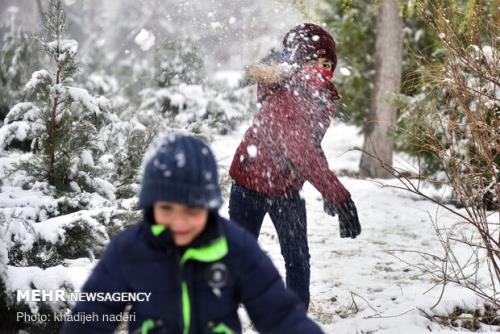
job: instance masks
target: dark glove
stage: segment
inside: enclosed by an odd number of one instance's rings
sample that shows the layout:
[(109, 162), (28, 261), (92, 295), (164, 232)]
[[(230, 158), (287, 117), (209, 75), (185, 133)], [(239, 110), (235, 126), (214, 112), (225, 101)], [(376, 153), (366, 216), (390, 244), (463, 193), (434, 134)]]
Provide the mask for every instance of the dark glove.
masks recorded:
[(335, 206), (329, 202), (325, 200), (323, 200), (324, 202), (324, 208), (323, 208), (325, 213), (333, 217), (337, 214), (337, 210)]
[(353, 239), (357, 237), (361, 232), (361, 228), (358, 217), (356, 207), (353, 201), (350, 199), (344, 203), (336, 208), (337, 213), (339, 217), (340, 237), (343, 238), (347, 238), (349, 237)]

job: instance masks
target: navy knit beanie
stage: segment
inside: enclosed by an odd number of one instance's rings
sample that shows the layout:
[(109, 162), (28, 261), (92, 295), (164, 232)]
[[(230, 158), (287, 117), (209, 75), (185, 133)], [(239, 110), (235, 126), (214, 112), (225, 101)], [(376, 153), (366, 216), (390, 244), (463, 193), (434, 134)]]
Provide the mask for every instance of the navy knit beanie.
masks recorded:
[(218, 182), (217, 164), (209, 146), (200, 140), (190, 135), (179, 133), (171, 133), (159, 137), (150, 147), (144, 161), (143, 178), (139, 198), (139, 204), (142, 209), (150, 209), (156, 201), (167, 201), (191, 207), (217, 209), (222, 205), (221, 191)]

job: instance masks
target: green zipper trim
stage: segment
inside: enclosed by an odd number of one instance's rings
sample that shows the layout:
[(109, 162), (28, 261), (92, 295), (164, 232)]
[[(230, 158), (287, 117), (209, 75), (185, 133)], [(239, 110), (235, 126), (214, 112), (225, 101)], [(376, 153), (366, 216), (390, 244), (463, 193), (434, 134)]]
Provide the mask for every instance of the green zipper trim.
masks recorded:
[(149, 330), (154, 328), (155, 326), (154, 321), (152, 319), (148, 319), (142, 323), (141, 330), (141, 334), (146, 334), (150, 331)]
[[(202, 262), (213, 262), (221, 259), (228, 254), (228, 250), (227, 241), (223, 236), (215, 242), (207, 246), (196, 248), (190, 248), (186, 250), (180, 261), (181, 267), (189, 260), (194, 260)], [(182, 298), (182, 305), (184, 329), (182, 334), (187, 334), (189, 333), (191, 318), (191, 306), (188, 286), (186, 282), (182, 280), (181, 284)]]
[(159, 235), (166, 230), (166, 226), (162, 225), (154, 224), (155, 225), (151, 225), (151, 230), (154, 236), (158, 236)]
[(182, 303), (183, 313), (184, 329), (183, 333), (187, 334), (189, 333), (191, 317), (191, 310), (189, 294), (187, 283), (183, 280), (181, 284), (182, 288)]
[(226, 325), (223, 323), (221, 323), (212, 329), (213, 333), (228, 334), (234, 334), (232, 330)]
[(202, 262), (212, 262), (217, 261), (221, 259), (228, 254), (228, 249), (227, 240), (223, 237), (222, 237), (210, 245), (198, 248), (190, 248), (186, 250), (180, 261), (181, 265), (183, 265), (189, 260), (194, 260)]

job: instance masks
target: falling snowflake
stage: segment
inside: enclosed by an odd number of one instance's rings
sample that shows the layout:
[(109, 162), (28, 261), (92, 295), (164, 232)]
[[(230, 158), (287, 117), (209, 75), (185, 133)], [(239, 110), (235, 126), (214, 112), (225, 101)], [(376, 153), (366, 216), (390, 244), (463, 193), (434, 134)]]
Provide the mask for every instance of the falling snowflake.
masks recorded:
[(351, 72), (349, 68), (345, 67), (341, 67), (340, 69), (340, 73), (345, 76), (350, 76), (351, 74)]
[(254, 145), (249, 145), (247, 148), (247, 152), (249, 155), (249, 157), (254, 158), (257, 156), (257, 151), (258, 151), (256, 146)]
[(155, 36), (152, 32), (147, 30), (143, 28), (136, 36), (134, 40), (134, 42), (142, 49), (140, 50), (146, 51), (152, 47), (155, 43)]
[(177, 167), (181, 168), (185, 166), (186, 162), (186, 158), (184, 152), (179, 152), (175, 154), (175, 158), (177, 163)]

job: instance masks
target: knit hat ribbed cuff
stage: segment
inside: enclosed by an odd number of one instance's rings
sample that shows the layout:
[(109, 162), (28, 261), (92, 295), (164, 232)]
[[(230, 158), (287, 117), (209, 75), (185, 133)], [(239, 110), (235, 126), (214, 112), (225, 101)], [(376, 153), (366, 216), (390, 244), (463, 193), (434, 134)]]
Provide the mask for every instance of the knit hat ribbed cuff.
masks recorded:
[[(191, 185), (165, 181), (154, 180), (154, 181), (147, 181), (143, 182), (139, 198), (139, 204), (142, 209), (150, 208), (158, 201), (164, 201), (176, 203), (192, 207), (198, 207), (210, 209), (219, 209), (222, 205), (222, 198), (220, 188), (215, 185), (207, 185), (203, 186), (195, 185)], [(142, 190), (147, 189), (147, 191)]]

